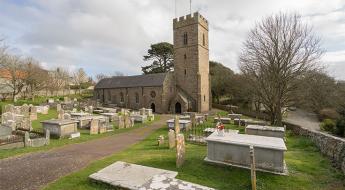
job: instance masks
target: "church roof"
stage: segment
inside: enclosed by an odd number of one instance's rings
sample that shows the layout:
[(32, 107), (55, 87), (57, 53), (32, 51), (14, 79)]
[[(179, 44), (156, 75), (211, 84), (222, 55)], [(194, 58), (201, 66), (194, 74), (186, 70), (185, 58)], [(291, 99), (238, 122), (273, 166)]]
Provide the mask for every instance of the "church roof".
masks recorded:
[(101, 80), (96, 84), (95, 89), (101, 89), (118, 88), (139, 87), (147, 87), (158, 86), (162, 86), (165, 79), (167, 75), (167, 73), (159, 73), (155, 74), (140, 75), (130, 76), (117, 76), (109, 78), (105, 78)]

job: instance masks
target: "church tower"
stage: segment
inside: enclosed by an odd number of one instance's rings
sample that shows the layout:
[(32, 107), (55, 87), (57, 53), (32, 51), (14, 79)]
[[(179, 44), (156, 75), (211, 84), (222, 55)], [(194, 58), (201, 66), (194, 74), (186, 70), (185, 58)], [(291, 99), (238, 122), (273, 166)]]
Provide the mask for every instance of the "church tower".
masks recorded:
[(176, 18), (173, 20), (174, 40), (174, 69), (176, 84), (176, 88), (186, 95), (193, 101), (186, 111), (190, 111), (205, 112), (209, 111), (210, 97), (209, 63), (208, 25), (208, 21), (197, 12), (192, 15), (188, 15), (185, 17)]

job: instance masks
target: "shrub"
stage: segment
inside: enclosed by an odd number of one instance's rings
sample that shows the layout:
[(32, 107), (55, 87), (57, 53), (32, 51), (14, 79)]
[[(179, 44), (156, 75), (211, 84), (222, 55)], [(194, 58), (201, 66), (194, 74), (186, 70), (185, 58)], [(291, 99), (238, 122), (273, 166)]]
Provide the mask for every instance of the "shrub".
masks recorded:
[(342, 137), (345, 135), (345, 119), (344, 117), (342, 118), (337, 120), (336, 125), (335, 134), (336, 134)]
[(321, 127), (321, 130), (332, 132), (335, 132), (335, 129), (336, 125), (334, 121), (330, 119), (325, 119), (321, 124), (320, 129)]

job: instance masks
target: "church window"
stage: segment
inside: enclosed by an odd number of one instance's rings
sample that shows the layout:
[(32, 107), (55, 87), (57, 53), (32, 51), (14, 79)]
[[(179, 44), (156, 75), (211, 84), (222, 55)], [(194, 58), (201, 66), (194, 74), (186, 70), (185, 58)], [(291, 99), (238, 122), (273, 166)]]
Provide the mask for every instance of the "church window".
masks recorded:
[(108, 94), (108, 101), (111, 101), (111, 91), (109, 89)]
[(184, 59), (186, 60), (187, 59), (187, 55), (185, 53), (184, 55)]
[(135, 102), (138, 103), (139, 103), (139, 94), (137, 92), (135, 95)]
[(186, 77), (187, 72), (185, 68), (184, 73)]
[(120, 102), (124, 102), (124, 95), (121, 91), (120, 96)]
[(202, 37), (203, 41), (203, 46), (205, 46), (205, 34), (203, 32), (203, 39)]
[(183, 36), (183, 41), (184, 45), (187, 45), (188, 43), (188, 36), (186, 31)]
[(206, 96), (204, 94), (204, 103), (206, 100)]
[(155, 98), (156, 96), (156, 92), (155, 91), (151, 91), (150, 95), (151, 95), (152, 98)]

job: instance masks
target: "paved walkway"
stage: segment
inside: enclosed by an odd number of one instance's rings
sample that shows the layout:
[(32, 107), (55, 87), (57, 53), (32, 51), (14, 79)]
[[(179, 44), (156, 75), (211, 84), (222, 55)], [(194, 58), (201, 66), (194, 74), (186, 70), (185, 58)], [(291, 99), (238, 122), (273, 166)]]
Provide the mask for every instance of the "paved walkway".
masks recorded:
[(63, 176), (81, 169), (86, 166), (91, 162), (113, 154), (123, 150), (145, 138), (155, 130), (163, 126), (169, 115), (162, 115), (160, 120), (152, 124), (147, 127), (143, 127), (112, 136), (90, 141), (85, 143), (68, 145), (63, 147), (54, 149), (46, 152), (40, 152), (28, 154), (21, 156), (0, 160), (0, 190), (24, 189), (26, 190), (37, 189)]
[(293, 124), (301, 126), (308, 129), (319, 131), (320, 129), (319, 124), (320, 126), (320, 122), (319, 122), (317, 117), (316, 114), (311, 113), (298, 109), (295, 111), (289, 111), (286, 119), (283, 120)]

